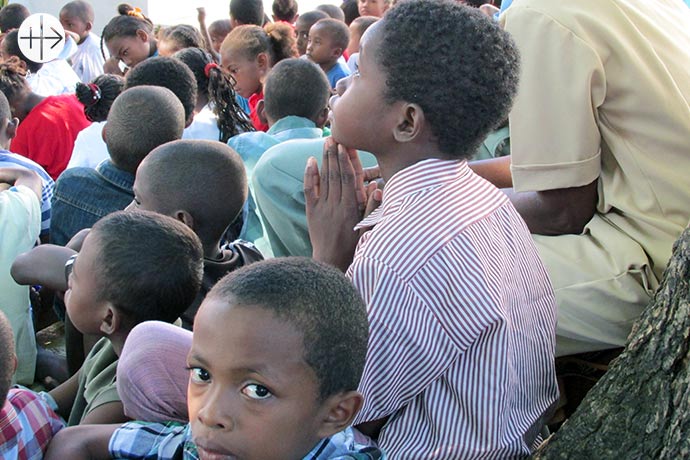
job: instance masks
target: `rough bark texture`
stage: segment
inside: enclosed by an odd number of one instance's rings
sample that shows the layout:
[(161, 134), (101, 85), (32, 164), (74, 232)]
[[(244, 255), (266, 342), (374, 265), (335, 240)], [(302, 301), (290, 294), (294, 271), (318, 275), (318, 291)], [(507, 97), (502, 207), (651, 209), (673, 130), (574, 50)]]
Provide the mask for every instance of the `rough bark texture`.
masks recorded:
[(634, 327), (625, 350), (611, 365), (608, 371), (586, 397), (578, 409), (554, 436), (534, 455), (535, 459), (676, 459), (690, 458), (690, 298), (688, 285), (690, 276), (690, 227), (683, 234), (674, 246), (674, 252), (658, 291)]

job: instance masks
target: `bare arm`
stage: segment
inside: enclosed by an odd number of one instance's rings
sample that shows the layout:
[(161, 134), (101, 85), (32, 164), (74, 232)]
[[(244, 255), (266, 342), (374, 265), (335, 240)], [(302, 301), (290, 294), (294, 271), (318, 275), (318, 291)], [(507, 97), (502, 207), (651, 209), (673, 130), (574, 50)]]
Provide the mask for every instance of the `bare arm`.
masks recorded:
[(82, 425), (66, 428), (60, 431), (53, 439), (50, 444), (44, 459), (49, 460), (63, 460), (67, 459), (74, 460), (106, 460), (111, 458), (108, 449), (109, 441), (115, 430), (122, 425), (117, 424), (112, 425)]
[(123, 403), (119, 401), (115, 401), (100, 405), (89, 412), (79, 424), (101, 424), (120, 423), (128, 421), (130, 419), (124, 415), (124, 410)]
[(512, 181), (512, 177), (510, 169), (511, 161), (511, 156), (506, 156), (504, 157), (495, 158), (484, 160), (473, 161), (469, 163), (469, 167), (477, 174), (492, 183), (498, 188), (509, 188), (513, 186)]
[(66, 420), (68, 419), (78, 391), (79, 385), (80, 370), (67, 380), (49, 392), (49, 394), (55, 401), (58, 407), (57, 413)]
[(12, 185), (22, 185), (27, 187), (33, 191), (40, 201), (42, 196), (42, 188), (43, 184), (41, 178), (35, 172), (21, 168), (0, 168), (0, 183), (4, 183)]
[(40, 245), (29, 251), (18, 256), (13, 263), (11, 269), (11, 275), (18, 284), (23, 285), (29, 285), (38, 284), (53, 290), (63, 292), (67, 290), (67, 280), (65, 274), (65, 264), (70, 257), (77, 253), (72, 249), (60, 246), (46, 244), (48, 245)]
[(508, 196), (525, 221), (531, 233), (543, 235), (579, 234), (594, 215), (598, 198), (597, 185), (598, 181), (596, 180), (586, 186), (535, 192), (515, 192), (512, 188), (503, 190)]

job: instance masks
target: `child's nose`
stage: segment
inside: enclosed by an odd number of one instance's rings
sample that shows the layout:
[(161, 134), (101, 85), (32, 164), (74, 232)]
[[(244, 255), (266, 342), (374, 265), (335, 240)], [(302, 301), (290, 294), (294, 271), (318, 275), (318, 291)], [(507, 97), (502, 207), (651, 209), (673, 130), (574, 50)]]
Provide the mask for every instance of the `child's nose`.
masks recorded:
[(202, 424), (211, 429), (234, 430), (235, 426), (233, 418), (229, 415), (233, 413), (232, 402), (227, 390), (219, 389), (211, 389), (207, 395), (203, 405), (198, 412), (197, 417)]

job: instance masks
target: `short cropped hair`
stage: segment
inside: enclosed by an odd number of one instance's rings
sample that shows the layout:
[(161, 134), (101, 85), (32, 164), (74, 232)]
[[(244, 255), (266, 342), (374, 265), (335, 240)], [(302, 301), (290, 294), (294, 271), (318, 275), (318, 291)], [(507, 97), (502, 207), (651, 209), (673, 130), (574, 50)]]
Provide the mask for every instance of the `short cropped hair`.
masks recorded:
[(340, 7), (343, 10), (345, 19), (344, 18), (345, 23), (349, 26), (359, 15), (358, 4), (358, 0), (345, 0)]
[(43, 64), (32, 60), (25, 55), (19, 46), (18, 39), (18, 30), (16, 29), (7, 33), (2, 41), (2, 45), (7, 51), (8, 56), (4, 57), (7, 59), (12, 56), (15, 56), (24, 62), (28, 71), (35, 73), (42, 68)]
[(368, 28), (380, 19), (379, 17), (371, 16), (362, 16), (355, 18), (352, 22), (355, 26), (360, 36), (361, 37)]
[[(500, 124), (507, 116), (517, 89), (519, 76), (519, 57), (517, 48), (509, 34), (478, 10), (450, 0), (402, 0), (383, 17), (377, 31), (381, 36), (377, 53), (377, 61), (386, 75), (385, 99), (389, 102), (404, 101), (421, 105), (442, 153), (458, 158), (469, 158), (477, 149), (486, 135)], [(452, 57), (447, 54), (452, 49)]]
[(76, 0), (70, 2), (66, 4), (61, 8), (60, 12), (64, 11), (72, 15), (77, 17), (86, 23), (87, 22), (93, 23), (95, 19), (95, 15), (93, 7), (90, 3), (82, 0)]
[(109, 214), (94, 225), (89, 236), (97, 239), (100, 265), (96, 267), (99, 293), (102, 300), (110, 303), (127, 317), (132, 326), (144, 321), (153, 320), (173, 322), (189, 307), (199, 291), (203, 272), (203, 252), (201, 242), (195, 233), (184, 224), (172, 218), (154, 212), (138, 211), (119, 211)]
[(333, 395), (357, 389), (363, 371), (367, 349), (368, 323), (365, 304), (358, 292), (347, 278), (339, 270), (308, 258), (288, 257), (268, 260), (251, 264), (231, 273), (219, 281), (206, 297), (248, 308), (263, 308), (274, 313), (278, 318), (291, 324), (303, 334), (304, 360), (315, 372), (319, 385), (319, 396), (322, 401)]
[(7, 98), (4, 93), (0, 90), (0, 124), (6, 119), (10, 120), (12, 118), (12, 114), (10, 106)]
[[(264, 100), (266, 113), (271, 120), (275, 121), (291, 115), (306, 118), (314, 121), (327, 105), (330, 94), (330, 85), (324, 72), (319, 66), (308, 60), (296, 58), (282, 60), (270, 70), (264, 85)], [(299, 82), (298, 86), (294, 82)]]
[(318, 21), (320, 20), (329, 18), (328, 14), (322, 11), (316, 10), (312, 10), (300, 15), (296, 21), (305, 24), (310, 24), (310, 27)]
[(230, 5), (230, 14), (233, 19), (239, 23), (245, 25), (255, 25), (262, 26), (264, 23), (264, 9), (262, 0), (231, 0)]
[(328, 4), (322, 4), (318, 6), (317, 5), (316, 10), (325, 12), (330, 18), (338, 20), (344, 23), (345, 21), (345, 15), (342, 9), (336, 5)]
[(274, 0), (272, 4), (272, 11), (274, 16), (276, 20), (286, 21), (292, 23), (294, 19), (298, 12), (298, 3), (294, 0)]
[(184, 127), (184, 111), (182, 105), (176, 96), (169, 90), (163, 87), (141, 86), (126, 90), (116, 98), (108, 115), (106, 127), (106, 143), (112, 161), (118, 168), (134, 174), (141, 161), (156, 147), (165, 143), (181, 138)]
[(0, 31), (5, 32), (12, 29), (18, 29), (24, 20), (30, 16), (30, 11), (23, 5), (17, 3), (13, 3), (0, 8)]
[(140, 174), (145, 170), (147, 187), (159, 200), (164, 208), (155, 211), (169, 215), (180, 209), (187, 211), (194, 219), (196, 232), (205, 244), (218, 241), (228, 227), (240, 213), (248, 195), (247, 182), (244, 164), (239, 156), (232, 148), (220, 142), (203, 140), (178, 140), (159, 146), (148, 155), (136, 174)]
[(164, 87), (170, 90), (178, 97), (184, 108), (185, 120), (191, 120), (195, 109), (197, 96), (196, 89), (196, 80), (191, 70), (183, 63), (176, 59), (169, 57), (151, 57), (140, 63), (128, 72), (126, 76), (126, 88), (130, 88), (143, 85), (157, 86)]
[(342, 21), (330, 18), (322, 19), (316, 22), (312, 27), (317, 27), (325, 32), (330, 38), (333, 46), (342, 48), (343, 52), (348, 47), (350, 33), (347, 25)]
[(12, 328), (9, 321), (4, 313), (0, 309), (0, 408), (4, 406), (9, 390), (11, 386), (14, 373), (15, 345)]

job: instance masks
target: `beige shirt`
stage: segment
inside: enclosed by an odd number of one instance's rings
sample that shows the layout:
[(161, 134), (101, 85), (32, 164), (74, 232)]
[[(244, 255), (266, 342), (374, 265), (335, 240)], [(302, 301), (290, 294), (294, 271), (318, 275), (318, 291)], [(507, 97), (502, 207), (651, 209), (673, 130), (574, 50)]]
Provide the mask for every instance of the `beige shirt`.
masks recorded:
[[(536, 191), (581, 186), (599, 178), (597, 212), (592, 225), (637, 242), (648, 255), (655, 276), (659, 278), (670, 257), (673, 243), (690, 221), (690, 10), (679, 0), (517, 0), (501, 17), (502, 25), (514, 36), (522, 56), (522, 72), (519, 93), (510, 117), (513, 184), (517, 191)], [(615, 252), (615, 242), (611, 242), (611, 251)]]

